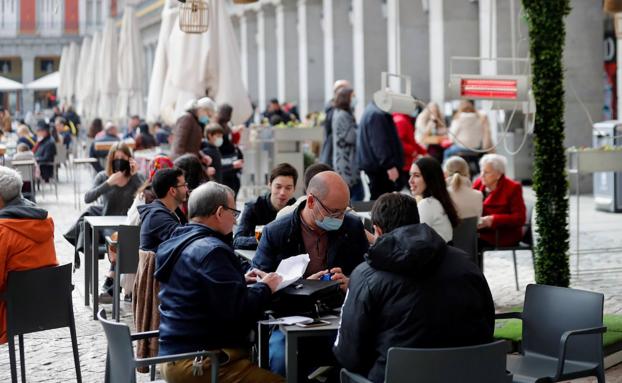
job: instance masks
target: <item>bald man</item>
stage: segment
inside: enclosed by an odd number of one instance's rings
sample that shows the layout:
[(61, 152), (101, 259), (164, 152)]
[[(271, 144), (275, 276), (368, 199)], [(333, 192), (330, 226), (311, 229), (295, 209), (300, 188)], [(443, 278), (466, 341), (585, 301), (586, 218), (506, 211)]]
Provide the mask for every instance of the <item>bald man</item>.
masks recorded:
[[(338, 174), (332, 171), (323, 171), (312, 178), (308, 185), (306, 199), (295, 210), (264, 227), (257, 251), (252, 261), (253, 267), (267, 272), (275, 271), (281, 260), (300, 254), (308, 253), (310, 258), (304, 278), (318, 279), (327, 274), (331, 274), (331, 279), (340, 281), (342, 290), (346, 291), (349, 281), (348, 277), (355, 267), (364, 261), (364, 255), (368, 249), (368, 241), (361, 221), (358, 217), (345, 213), (350, 199), (348, 186)], [(285, 375), (284, 335), (279, 331), (274, 330), (270, 339), (270, 368), (272, 372)], [(321, 344), (313, 346), (300, 344), (300, 349), (304, 349), (314, 356), (311, 360), (318, 362), (317, 355), (330, 355), (330, 344)], [(297, 381), (303, 381), (308, 370), (302, 365), (298, 372), (304, 376), (296, 377)], [(300, 357), (301, 364), (304, 359)]]
[(343, 88), (353, 88), (348, 80), (341, 79), (336, 81), (333, 86), (333, 99), (327, 102), (325, 109), (324, 130), (324, 141), (320, 156), (320, 162), (327, 164), (334, 168), (333, 159), (333, 151), (332, 128), (332, 123), (333, 101), (338, 91)]

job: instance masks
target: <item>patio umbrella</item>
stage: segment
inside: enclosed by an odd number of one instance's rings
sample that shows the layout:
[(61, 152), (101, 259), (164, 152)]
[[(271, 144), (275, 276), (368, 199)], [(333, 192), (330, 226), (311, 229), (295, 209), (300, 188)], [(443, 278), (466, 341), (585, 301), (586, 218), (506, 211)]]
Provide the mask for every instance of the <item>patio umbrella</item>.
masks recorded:
[(0, 91), (5, 92), (21, 90), (25, 87), (20, 83), (16, 81), (0, 76)]
[(60, 71), (57, 71), (50, 74), (44, 76), (27, 84), (26, 88), (30, 90), (55, 90), (59, 88), (60, 82)]
[(162, 15), (162, 22), (149, 90), (147, 118), (151, 120), (161, 118), (168, 123), (173, 123), (184, 111), (184, 107), (190, 99), (204, 97), (206, 94), (220, 104), (225, 102), (232, 105), (234, 111), (232, 121), (237, 124), (245, 121), (252, 113), (250, 101), (241, 78), (240, 55), (228, 12), (223, 2), (209, 1), (210, 27), (206, 33), (198, 35), (184, 33), (179, 29), (177, 1), (167, 0)]
[(97, 79), (101, 74), (99, 69), (99, 65), (101, 57), (100, 48), (101, 36), (100, 32), (95, 32), (91, 41), (91, 44), (88, 62), (87, 62), (84, 74), (83, 82), (81, 85), (84, 89), (84, 113), (87, 117), (92, 118), (98, 117), (97, 107), (98, 93), (98, 88)]
[(69, 65), (67, 69), (67, 74), (66, 74), (68, 82), (65, 93), (66, 101), (66, 105), (74, 105), (76, 97), (77, 76), (77, 72), (80, 50), (76, 42), (71, 42), (69, 46), (69, 50), (68, 54), (69, 58)]
[(85, 89), (84, 85), (87, 80), (86, 75), (88, 68), (88, 63), (91, 47), (91, 38), (87, 35), (83, 40), (77, 65), (76, 82), (75, 90), (77, 109), (77, 114), (82, 115), (85, 113), (84, 106), (86, 95)]
[(57, 97), (62, 103), (65, 98), (66, 90), (69, 82), (67, 78), (69, 66), (70, 66), (69, 59), (69, 46), (65, 46), (62, 48), (59, 67), (60, 80), (59, 78), (59, 87), (57, 90)]
[(136, 20), (135, 11), (133, 7), (126, 6), (124, 11), (119, 40), (118, 63), (118, 84), (119, 92), (117, 102), (117, 117), (124, 118), (131, 115), (137, 115), (142, 116), (144, 112), (143, 104), (144, 74), (144, 60), (140, 32)]
[(113, 18), (109, 18), (106, 22), (101, 43), (99, 59), (100, 59), (100, 65), (96, 76), (98, 80), (98, 96), (97, 109), (98, 113), (101, 118), (109, 119), (114, 117), (114, 112), (116, 105), (116, 97), (118, 92), (117, 73), (118, 40), (117, 35), (115, 22)]

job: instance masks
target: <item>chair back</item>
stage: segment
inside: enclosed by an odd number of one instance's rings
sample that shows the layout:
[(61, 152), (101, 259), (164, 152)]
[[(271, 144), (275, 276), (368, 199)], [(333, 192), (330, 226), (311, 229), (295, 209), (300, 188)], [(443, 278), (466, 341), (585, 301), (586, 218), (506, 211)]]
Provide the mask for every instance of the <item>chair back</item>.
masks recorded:
[(119, 264), (119, 272), (123, 274), (128, 273), (135, 273), (138, 267), (139, 257), (140, 226), (130, 225), (122, 225), (118, 227), (117, 257), (117, 261)]
[(532, 201), (528, 202), (526, 200), (525, 204), (526, 208), (526, 220), (525, 224), (523, 228), (523, 235), (522, 242), (523, 242), (533, 247), (533, 238), (532, 223), (531, 225), (534, 205)]
[(497, 341), (492, 343), (472, 346), (453, 348), (419, 349), (394, 347), (389, 349), (387, 359), (385, 382), (396, 383), (418, 382), (435, 383), (455, 382), (470, 383), (512, 383), (512, 375), (506, 372), (506, 355), (508, 347), (505, 341)]
[(351, 208), (358, 212), (370, 212), (372, 209), (374, 202), (375, 204), (375, 199), (370, 201), (355, 201), (351, 203)]
[(13, 271), (8, 274), (7, 286), (5, 294), (7, 321), (7, 335), (12, 336), (69, 326), (73, 323), (72, 289), (72, 267), (70, 263), (65, 265), (21, 271)]
[(477, 229), (478, 217), (471, 217), (462, 219), (458, 226), (453, 229), (453, 246), (462, 250), (467, 253), (474, 263), (477, 263), (477, 239), (478, 241)]
[(106, 372), (106, 382), (121, 382), (136, 383), (135, 366), (135, 360), (131, 341), (131, 337), (129, 327), (125, 324), (107, 320), (104, 308), (98, 312), (98, 318), (104, 330), (108, 344), (108, 350)]
[[(557, 358), (559, 351), (560, 339), (564, 331), (603, 326), (603, 306), (604, 298), (603, 294), (574, 289), (543, 285), (529, 284), (526, 290), (523, 313), (522, 348), (524, 354), (535, 353)], [(566, 359), (597, 363), (602, 363), (602, 334), (571, 336), (568, 341)]]

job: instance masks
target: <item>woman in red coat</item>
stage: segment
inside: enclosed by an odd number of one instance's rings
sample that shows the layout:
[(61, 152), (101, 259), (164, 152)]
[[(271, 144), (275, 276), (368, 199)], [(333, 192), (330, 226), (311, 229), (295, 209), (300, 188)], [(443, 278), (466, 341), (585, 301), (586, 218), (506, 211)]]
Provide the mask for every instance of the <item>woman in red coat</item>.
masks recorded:
[(478, 226), (480, 242), (480, 248), (500, 246), (514, 246), (523, 238), (523, 229), (526, 219), (526, 209), (522, 194), (521, 184), (506, 177), (505, 172), (506, 159), (499, 154), (487, 154), (480, 159), (481, 176), (473, 183), (473, 188), (482, 192), (484, 197), (482, 217)]
[(402, 144), (404, 156), (404, 165), (400, 171), (399, 183), (401, 188), (408, 186), (409, 172), (413, 162), (419, 157), (427, 154), (427, 150), (416, 142), (415, 137), (415, 129), (411, 115), (396, 113), (392, 115), (397, 130), (398, 136)]

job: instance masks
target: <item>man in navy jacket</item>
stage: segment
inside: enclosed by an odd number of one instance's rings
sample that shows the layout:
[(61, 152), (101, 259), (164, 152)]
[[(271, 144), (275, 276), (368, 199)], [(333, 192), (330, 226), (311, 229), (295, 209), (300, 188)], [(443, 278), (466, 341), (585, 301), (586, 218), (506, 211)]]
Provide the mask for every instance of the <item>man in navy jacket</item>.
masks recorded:
[(379, 196), (385, 193), (395, 191), (396, 187), (395, 182), (399, 177), (399, 170), (403, 165), (403, 150), (392, 116), (379, 108), (372, 100), (366, 107), (360, 122), (360, 126), (357, 132), (357, 156), (360, 169), (365, 171), (370, 180), (369, 186), (372, 200), (376, 200)]
[[(273, 293), (283, 278), (274, 273), (268, 274), (254, 270), (244, 275), (242, 266), (233, 251), (231, 244), (231, 231), (240, 212), (235, 209), (234, 192), (228, 187), (209, 181), (192, 191), (188, 204), (188, 210), (191, 223), (176, 230), (169, 240), (160, 245), (157, 252), (155, 277), (160, 283), (160, 355), (167, 355), (205, 350), (220, 350), (227, 362), (220, 365), (220, 376), (222, 380), (235, 379), (240, 382), (283, 382), (282, 378), (251, 364), (248, 358), (249, 334), (268, 307)], [(162, 374), (167, 382), (209, 382), (211, 363), (209, 358), (202, 361), (203, 379), (193, 375), (193, 360), (188, 360), (166, 363), (161, 366)]]

